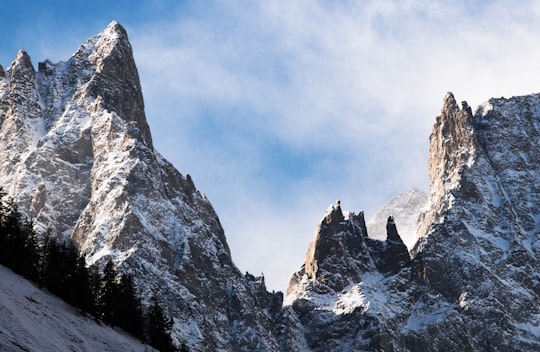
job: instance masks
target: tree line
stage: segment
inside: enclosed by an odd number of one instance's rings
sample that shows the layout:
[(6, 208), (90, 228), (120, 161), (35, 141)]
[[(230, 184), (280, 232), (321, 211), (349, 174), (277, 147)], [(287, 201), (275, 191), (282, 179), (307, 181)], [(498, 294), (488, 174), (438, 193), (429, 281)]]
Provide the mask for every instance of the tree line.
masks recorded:
[(153, 295), (151, 305), (144, 310), (137, 288), (131, 275), (117, 272), (111, 257), (102, 268), (97, 265), (87, 266), (85, 258), (71, 242), (61, 242), (49, 231), (38, 236), (31, 220), (23, 219), (14, 201), (0, 187), (0, 264), (5, 266), (62, 299), (71, 305), (78, 308), (84, 313), (112, 326), (116, 326), (163, 352), (188, 350), (184, 343), (178, 350), (174, 345), (170, 335), (173, 322), (165, 313), (157, 297)]

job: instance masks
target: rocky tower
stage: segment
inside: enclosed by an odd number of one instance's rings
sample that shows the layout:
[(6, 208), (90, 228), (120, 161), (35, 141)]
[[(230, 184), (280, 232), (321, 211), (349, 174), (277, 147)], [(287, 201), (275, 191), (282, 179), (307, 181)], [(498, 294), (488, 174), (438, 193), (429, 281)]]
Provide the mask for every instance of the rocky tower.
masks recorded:
[[(460, 109), (449, 92), (430, 138), (430, 159), (429, 166), (431, 189), (429, 210), (421, 218), (419, 227), (427, 235), (421, 238), (415, 249), (419, 272), (430, 293), (437, 295), (443, 318), (414, 332), (411, 339), (426, 350), (441, 349), (443, 345), (448, 350), (536, 350), (540, 348), (539, 319), (540, 284), (538, 274), (540, 267), (538, 256), (540, 225), (540, 184), (537, 177), (540, 164), (540, 95), (493, 99), (478, 108), (474, 115), (465, 101)], [(464, 336), (459, 343), (453, 337)], [(433, 338), (434, 331), (438, 338)]]
[[(303, 333), (300, 347), (296, 346), (289, 340), (289, 349), (321, 351), (338, 350), (378, 350), (383, 344), (381, 334), (375, 332), (386, 327), (386, 323), (383, 319), (394, 314), (389, 300), (376, 293), (387, 285), (394, 287), (402, 285), (406, 280), (399, 273), (410, 273), (411, 262), (407, 248), (399, 236), (393, 217), (387, 219), (387, 240), (383, 241), (369, 238), (367, 232), (363, 213), (342, 212), (339, 200), (335, 205), (331, 205), (317, 228), (314, 241), (310, 244), (304, 264), (301, 269), (290, 276), (285, 299), (284, 315), (294, 316), (297, 321), (295, 327)], [(293, 330), (289, 335), (298, 340)], [(381, 311), (388, 313), (381, 316)]]
[(62, 239), (71, 238), (85, 255), (90, 264), (112, 257), (120, 270), (133, 274), (144, 298), (156, 292), (174, 318), (174, 337), (178, 343), (185, 342), (194, 350), (205, 351), (222, 349), (275, 350), (277, 345), (272, 322), (281, 304), (281, 295), (267, 293), (263, 282), (251, 276), (243, 276), (233, 264), (223, 229), (210, 203), (195, 187), (190, 177), (182, 175), (153, 148), (151, 136), (145, 117), (143, 99), (137, 71), (126, 32), (118, 22), (112, 22), (103, 32), (85, 42), (68, 61), (55, 64), (49, 61), (40, 62), (36, 73), (27, 54), (22, 50), (8, 69), (0, 72), (0, 183), (42, 231), (47, 228)]

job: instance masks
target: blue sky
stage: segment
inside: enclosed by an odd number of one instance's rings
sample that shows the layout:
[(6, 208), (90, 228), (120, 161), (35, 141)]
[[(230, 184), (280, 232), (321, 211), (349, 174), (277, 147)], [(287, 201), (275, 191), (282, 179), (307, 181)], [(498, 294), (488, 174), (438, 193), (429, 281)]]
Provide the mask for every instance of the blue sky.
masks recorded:
[(317, 225), (328, 205), (340, 199), (344, 208), (354, 211), (365, 210), (368, 219), (395, 194), (416, 187), (427, 190), (428, 137), (447, 90), (474, 107), (493, 97), (538, 93), (540, 82), (538, 34), (540, 30), (540, 2), (522, 0), (518, 6), (506, 1), (261, 1), (16, 1), (2, 1), (0, 64), (7, 68), (20, 48), (27, 50), (35, 65), (46, 58), (56, 61), (67, 60), (83, 41), (104, 29), (111, 20), (118, 20), (128, 31), (141, 78), (147, 114), (156, 148), (184, 174), (191, 174), (197, 187), (206, 194), (218, 212), (230, 244), (234, 261), (242, 271), (264, 272), (269, 289), (284, 289), (288, 275), (299, 268)]

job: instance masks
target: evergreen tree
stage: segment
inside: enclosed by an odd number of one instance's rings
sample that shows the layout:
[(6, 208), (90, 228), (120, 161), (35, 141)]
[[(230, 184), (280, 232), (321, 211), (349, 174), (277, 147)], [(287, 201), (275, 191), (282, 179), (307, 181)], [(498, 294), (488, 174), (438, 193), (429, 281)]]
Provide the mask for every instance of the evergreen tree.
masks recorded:
[(173, 324), (172, 319), (167, 319), (165, 314), (158, 301), (156, 296), (154, 296), (152, 305), (149, 309), (147, 320), (148, 331), (147, 333), (148, 343), (162, 352), (177, 351), (171, 339), (170, 332)]
[(99, 304), (100, 299), (101, 283), (102, 282), (100, 274), (97, 265), (93, 265), (87, 268), (89, 277), (89, 285), (93, 299), (94, 311), (94, 315), (99, 318), (100, 315), (100, 302)]
[(39, 282), (41, 273), (40, 270), (40, 265), (39, 265), (41, 257), (40, 250), (38, 243), (37, 236), (33, 228), (33, 221), (27, 221), (24, 226), (21, 236), (25, 239), (20, 261), (22, 262), (21, 267), (22, 271), (21, 274), (28, 279), (34, 282)]
[(113, 324), (116, 320), (116, 311), (119, 304), (119, 297), (117, 293), (118, 292), (117, 275), (112, 259), (109, 259), (104, 268), (99, 297), (99, 310), (101, 319), (106, 323)]
[(48, 227), (42, 241), (40, 249), (40, 254), (37, 265), (40, 276), (38, 283), (39, 287), (47, 287), (48, 273), (48, 267), (49, 253), (52, 236), (51, 231)]
[(55, 238), (51, 237), (47, 239), (46, 250), (46, 264), (44, 276), (44, 285), (50, 292), (59, 296), (62, 292), (63, 287), (64, 279), (62, 272), (62, 259), (61, 257), (62, 253), (60, 245), (57, 243)]
[(89, 314), (95, 315), (97, 312), (95, 304), (96, 298), (95, 300), (94, 291), (91, 286), (91, 282), (90, 273), (86, 266), (86, 261), (83, 255), (78, 255), (75, 264), (74, 272), (69, 281), (69, 286), (68, 303), (69, 303), (79, 308), (83, 311)]
[[(87, 268), (84, 256), (79, 255), (76, 247), (67, 242), (60, 244), (48, 229), (40, 245), (31, 220), (21, 223), (21, 216), (13, 199), (4, 199), (6, 195), (0, 186), (0, 263), (9, 267), (14, 271), (39, 284), (68, 303), (79, 308), (84, 312), (95, 315), (107, 323), (118, 326), (135, 336), (142, 339), (145, 331), (148, 343), (163, 352), (177, 351), (170, 336), (173, 320), (167, 318), (156, 297), (153, 297), (153, 303), (144, 319), (140, 300), (131, 275), (123, 275), (119, 277), (115, 269), (112, 259), (107, 262), (101, 276), (95, 266)], [(182, 344), (180, 351), (188, 351), (187, 345)]]
[(21, 264), (20, 257), (24, 249), (24, 243), (25, 241), (21, 233), (20, 214), (17, 207), (12, 198), (9, 198), (5, 204), (6, 208), (6, 212), (3, 223), (3, 227), (5, 240), (4, 257), (4, 265), (11, 268), (15, 272), (21, 274), (23, 269)]
[(118, 292), (117, 290), (119, 304), (115, 309), (114, 324), (122, 328), (134, 336), (142, 339), (143, 335), (143, 324), (141, 304), (140, 300), (137, 297), (137, 292), (131, 275), (126, 274), (121, 276), (118, 285)]

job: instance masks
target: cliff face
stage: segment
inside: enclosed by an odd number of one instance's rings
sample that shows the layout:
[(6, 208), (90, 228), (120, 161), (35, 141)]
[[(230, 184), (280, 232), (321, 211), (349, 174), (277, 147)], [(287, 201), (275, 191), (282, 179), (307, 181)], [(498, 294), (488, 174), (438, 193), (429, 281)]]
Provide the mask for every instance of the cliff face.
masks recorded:
[(127, 34), (120, 24), (113, 22), (102, 32), (83, 43), (68, 61), (56, 63), (48, 61), (40, 62), (36, 73), (28, 55), (21, 50), (13, 63), (0, 77), (0, 183), (34, 221), (40, 231), (48, 229), (61, 239), (71, 239), (87, 257), (89, 265), (113, 257), (119, 270), (133, 274), (144, 298), (156, 292), (174, 318), (174, 337), (179, 342), (186, 342), (195, 350), (238, 349), (269, 350), (277, 348), (272, 322), (281, 304), (281, 295), (267, 293), (262, 281), (250, 276), (244, 277), (233, 264), (226, 239), (218, 218), (206, 197), (198, 191), (189, 175), (184, 177), (153, 148), (151, 136), (145, 116), (141, 87)]
[[(428, 203), (418, 220), (418, 242), (412, 251), (409, 263), (402, 240), (396, 234), (393, 217), (388, 219), (386, 242), (366, 238), (365, 227), (355, 226), (353, 221), (340, 216), (335, 207), (323, 220), (300, 271), (292, 275), (285, 300), (286, 307), (297, 314), (309, 349), (316, 351), (333, 350), (437, 351), (486, 351), (535, 350), (540, 347), (539, 286), (538, 236), (540, 232), (540, 184), (538, 178), (540, 155), (540, 95), (533, 95), (508, 99), (493, 99), (478, 108), (475, 114), (465, 101), (459, 106), (450, 92), (444, 99), (442, 113), (437, 119), (430, 138), (429, 172), (431, 188)], [(339, 248), (334, 257), (321, 255), (333, 251), (325, 248)], [(332, 229), (333, 238), (328, 240), (328, 229)], [(336, 219), (332, 228), (326, 219)], [(325, 274), (324, 279), (313, 272)]]
[[(435, 125), (431, 136), (430, 165), (431, 193), (429, 210), (420, 220), (420, 230), (428, 234), (420, 240), (415, 249), (416, 257), (422, 259), (422, 276), (427, 287), (450, 306), (446, 314), (452, 314), (456, 324), (461, 324), (461, 333), (467, 336), (467, 350), (536, 350), (540, 342), (538, 312), (539, 290), (538, 271), (539, 267), (538, 250), (540, 190), (538, 182), (539, 153), (540, 101), (538, 94), (507, 99), (492, 99), (478, 108), (474, 115), (465, 102), (460, 110), (450, 93), (446, 98), (443, 110)], [(429, 341), (429, 336), (416, 331), (422, 342)], [(454, 341), (451, 345), (457, 351), (458, 347)], [(459, 331), (456, 325), (452, 330)], [(440, 323), (433, 327), (445, 325)]]
[(333, 350), (367, 350), (380, 349), (384, 341), (379, 331), (387, 326), (384, 320), (396, 315), (395, 309), (400, 307), (394, 306), (386, 292), (392, 288), (403, 292), (406, 279), (410, 276), (411, 262), (408, 250), (398, 234), (393, 217), (387, 219), (387, 240), (383, 241), (369, 238), (367, 232), (363, 213), (356, 214), (342, 211), (339, 201), (334, 205), (330, 206), (317, 229), (314, 241), (310, 244), (304, 264), (300, 270), (292, 274), (287, 287), (284, 311), (293, 314), (299, 320), (296, 326), (303, 334), (305, 343), (304, 350), (324, 351)]

